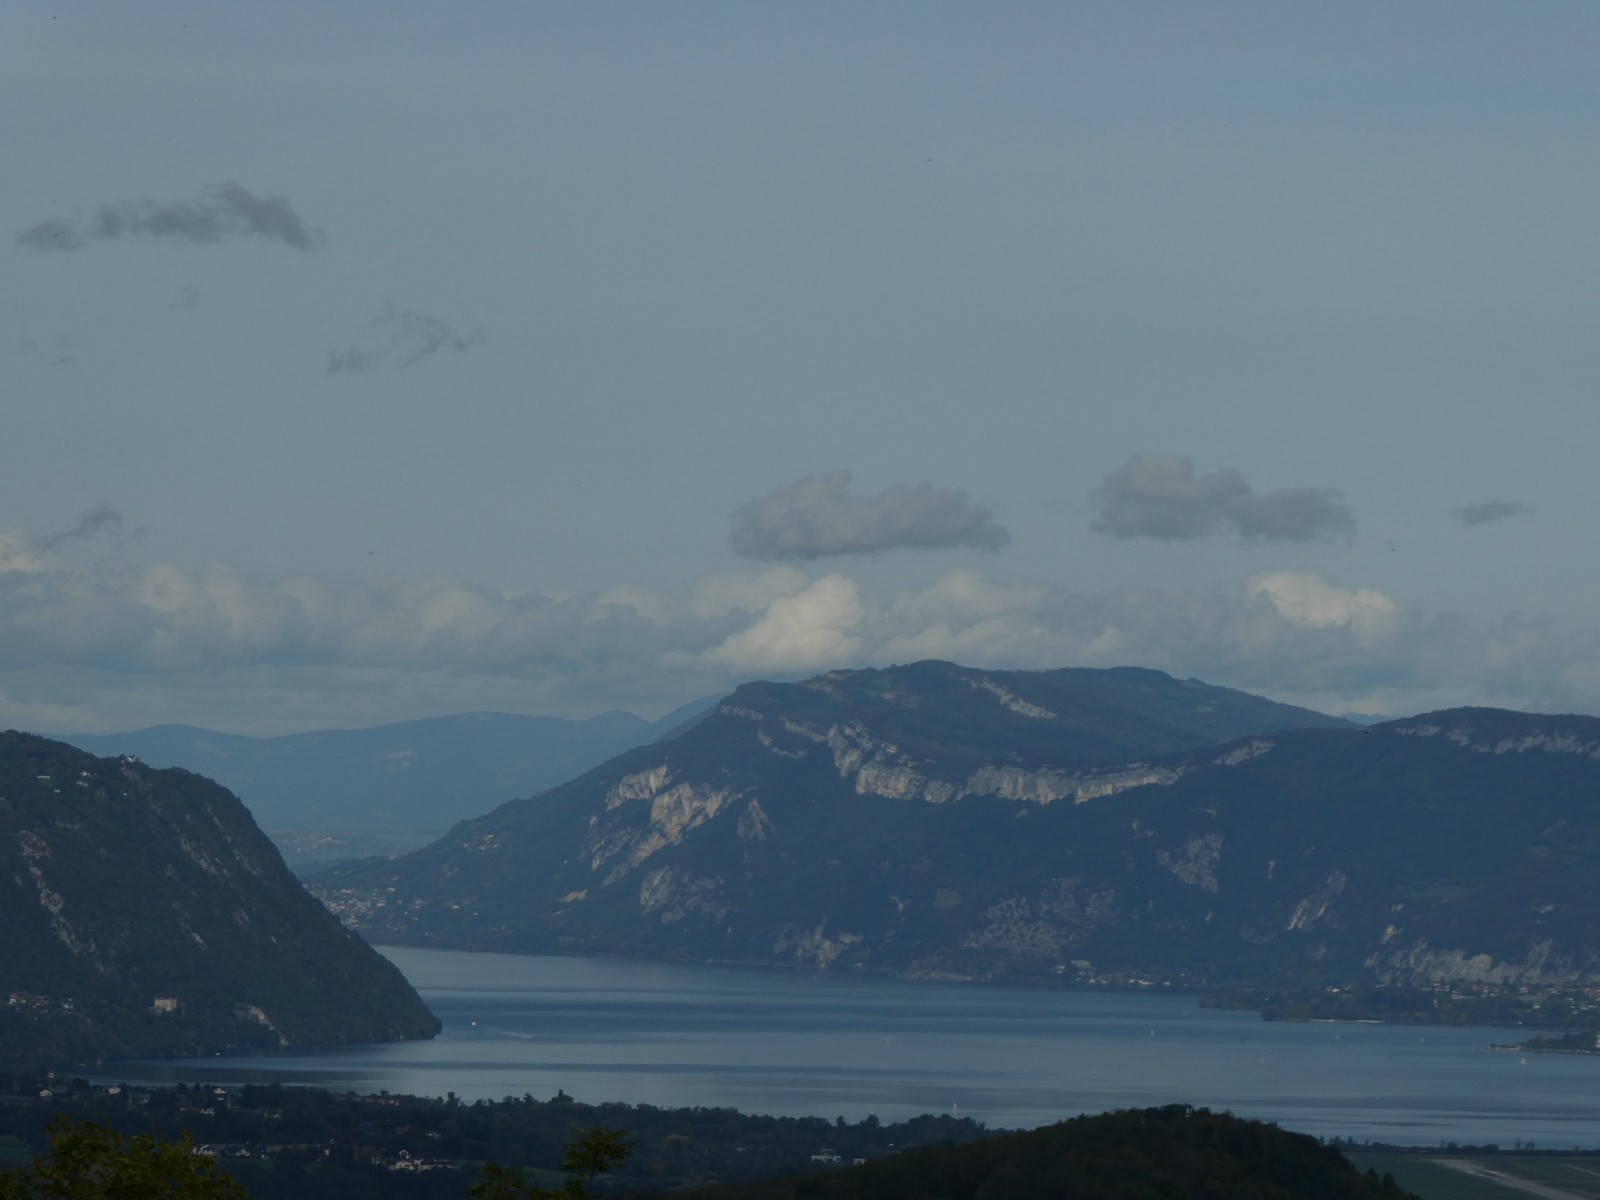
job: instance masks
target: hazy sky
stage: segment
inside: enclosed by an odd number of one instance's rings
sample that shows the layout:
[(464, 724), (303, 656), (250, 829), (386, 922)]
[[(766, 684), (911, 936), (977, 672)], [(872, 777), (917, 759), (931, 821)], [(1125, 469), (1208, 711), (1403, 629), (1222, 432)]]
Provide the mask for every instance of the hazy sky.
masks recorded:
[(938, 656), (985, 667), (1142, 664), (1328, 709), (1405, 713), (1464, 702), (1600, 713), (1600, 477), (1600, 7), (1590, 3), (682, 3), (19, 3), (0, 6), (0, 724), (48, 732), (116, 730), (175, 720), (259, 734), (488, 708), (579, 716), (618, 706), (649, 715), (747, 679)]

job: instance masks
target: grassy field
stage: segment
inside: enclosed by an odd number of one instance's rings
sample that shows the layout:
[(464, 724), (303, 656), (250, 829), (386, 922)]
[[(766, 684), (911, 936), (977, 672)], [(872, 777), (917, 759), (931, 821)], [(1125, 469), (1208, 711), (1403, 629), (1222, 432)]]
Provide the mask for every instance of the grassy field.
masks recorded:
[[(1426, 1200), (1529, 1200), (1529, 1193), (1487, 1180), (1476, 1178), (1444, 1166), (1421, 1155), (1376, 1153), (1356, 1151), (1346, 1154), (1359, 1169), (1391, 1174), (1403, 1187)], [(1473, 1157), (1464, 1159), (1499, 1173), (1562, 1190), (1592, 1200), (1600, 1200), (1600, 1157), (1584, 1157), (1504, 1154), (1488, 1157)]]

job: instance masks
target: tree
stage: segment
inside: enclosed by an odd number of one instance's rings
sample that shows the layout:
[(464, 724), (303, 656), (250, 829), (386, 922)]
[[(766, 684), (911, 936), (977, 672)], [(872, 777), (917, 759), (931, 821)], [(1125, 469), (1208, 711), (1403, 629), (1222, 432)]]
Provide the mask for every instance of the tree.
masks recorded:
[(608, 1172), (626, 1162), (634, 1142), (622, 1131), (594, 1125), (567, 1148), (563, 1166), (569, 1177), (565, 1190), (567, 1194), (580, 1200), (588, 1195), (588, 1188), (596, 1176)]
[(568, 1146), (563, 1164), (568, 1177), (562, 1190), (543, 1189), (530, 1182), (522, 1168), (507, 1168), (493, 1162), (486, 1163), (481, 1172), (480, 1180), (468, 1191), (473, 1200), (587, 1200), (594, 1178), (623, 1164), (632, 1150), (633, 1142), (623, 1131), (594, 1125)]
[(176, 1144), (146, 1134), (130, 1138), (88, 1121), (75, 1123), (63, 1116), (50, 1125), (51, 1145), (48, 1157), (37, 1158), (23, 1167), (0, 1173), (0, 1200), (250, 1200), (247, 1194), (232, 1178), (218, 1171), (215, 1159), (195, 1154), (193, 1139), (187, 1134)]

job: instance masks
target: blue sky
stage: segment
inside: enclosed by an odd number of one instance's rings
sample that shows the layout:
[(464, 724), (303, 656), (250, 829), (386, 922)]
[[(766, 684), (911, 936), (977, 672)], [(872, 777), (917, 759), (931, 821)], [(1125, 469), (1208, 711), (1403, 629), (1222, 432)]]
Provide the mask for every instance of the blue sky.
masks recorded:
[(0, 240), (0, 723), (48, 732), (114, 730), (173, 720), (259, 734), (486, 708), (577, 716), (615, 707), (653, 714), (744, 680), (932, 656), (995, 667), (1144, 664), (1327, 709), (1403, 713), (1464, 702), (1600, 713), (1597, 523), (1600, 111), (1600, 10), (1585, 4), (469, 4), (217, 5), (13, 4), (1, 11)]

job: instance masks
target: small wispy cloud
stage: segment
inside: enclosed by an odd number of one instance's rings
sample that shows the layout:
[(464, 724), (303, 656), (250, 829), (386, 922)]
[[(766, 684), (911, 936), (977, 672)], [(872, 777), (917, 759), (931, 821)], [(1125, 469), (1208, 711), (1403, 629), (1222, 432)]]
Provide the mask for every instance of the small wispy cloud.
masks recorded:
[(964, 490), (930, 485), (894, 485), (875, 495), (859, 497), (852, 494), (850, 472), (839, 470), (805, 478), (748, 501), (735, 512), (730, 544), (737, 554), (751, 559), (804, 560), (826, 556), (907, 548), (970, 548), (995, 551), (1009, 543), (1009, 532), (995, 521), (989, 509), (973, 504)]
[(256, 195), (232, 180), (207, 189), (194, 199), (160, 200), (149, 199), (105, 201), (86, 224), (66, 218), (50, 218), (18, 234), (16, 244), (37, 252), (75, 251), (92, 241), (142, 238), (205, 246), (235, 239), (252, 239), (276, 242), (303, 251), (310, 251), (326, 242), (323, 233), (307, 224), (284, 197)]
[(1177, 456), (1148, 454), (1131, 456), (1124, 466), (1106, 477), (1090, 497), (1098, 514), (1090, 525), (1092, 530), (1121, 538), (1148, 538), (1167, 541), (1187, 541), (1231, 533), (1247, 541), (1305, 541), (1353, 535), (1356, 522), (1337, 490), (1326, 488), (1291, 488), (1256, 494), (1238, 468), (1228, 468), (1199, 477), (1189, 459)]
[(68, 529), (42, 535), (32, 539), (34, 546), (41, 551), (53, 551), (72, 541), (92, 539), (101, 534), (120, 536), (126, 532), (126, 523), (124, 515), (103, 501), (82, 512), (76, 526)]
[(1528, 506), (1519, 502), (1492, 499), (1458, 505), (1451, 510), (1451, 515), (1467, 526), (1477, 526), (1495, 522), (1526, 512)]
[(402, 370), (419, 364), (441, 353), (463, 354), (483, 339), (479, 333), (462, 333), (446, 320), (412, 310), (390, 307), (374, 324), (378, 332), (368, 345), (332, 351), (328, 355), (326, 374), (330, 376), (342, 374), (365, 374), (381, 366), (392, 364)]

